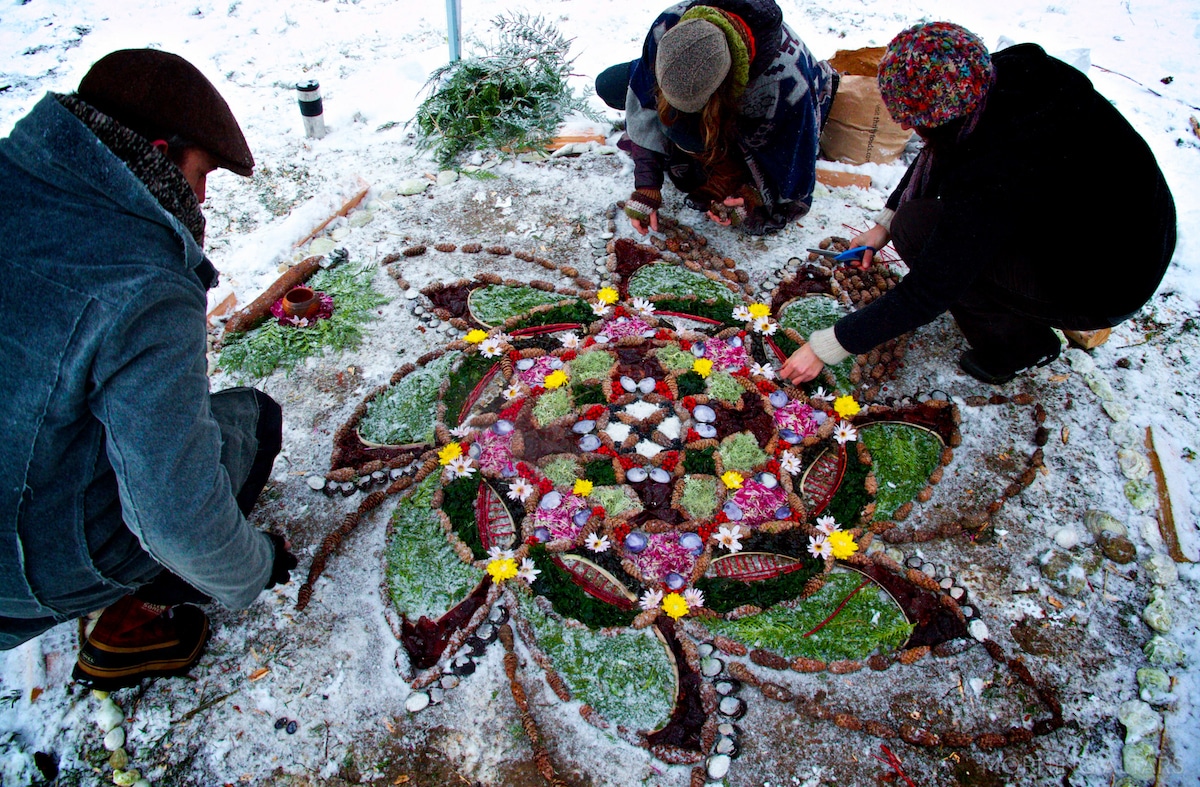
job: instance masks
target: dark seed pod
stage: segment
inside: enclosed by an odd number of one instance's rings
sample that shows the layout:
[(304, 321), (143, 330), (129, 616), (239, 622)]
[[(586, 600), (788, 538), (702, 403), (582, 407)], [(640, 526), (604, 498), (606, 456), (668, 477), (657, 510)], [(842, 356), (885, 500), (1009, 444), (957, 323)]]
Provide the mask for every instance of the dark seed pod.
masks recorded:
[(279, 730), (283, 729), (288, 724), (289, 720), (285, 717), (280, 717), (275, 721), (274, 725), (274, 729)]
[(296, 733), (298, 729), (298, 723), (294, 720), (289, 720), (286, 725), (286, 730), (287, 734), (292, 735)]

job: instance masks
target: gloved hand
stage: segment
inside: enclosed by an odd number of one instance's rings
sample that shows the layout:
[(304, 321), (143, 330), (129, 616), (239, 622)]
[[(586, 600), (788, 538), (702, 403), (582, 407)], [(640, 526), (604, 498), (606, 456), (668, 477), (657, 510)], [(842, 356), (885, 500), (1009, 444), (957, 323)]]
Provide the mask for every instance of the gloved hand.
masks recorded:
[(290, 580), (290, 571), (298, 566), (298, 560), (288, 549), (288, 544), (282, 536), (269, 532), (264, 534), (271, 540), (274, 550), (274, 556), (271, 573), (265, 589), (273, 588), (277, 584), (287, 584)]
[(662, 203), (661, 191), (648, 189), (636, 189), (626, 201), (625, 212), (636, 230), (641, 234), (646, 234), (648, 228), (657, 231), (657, 212)]

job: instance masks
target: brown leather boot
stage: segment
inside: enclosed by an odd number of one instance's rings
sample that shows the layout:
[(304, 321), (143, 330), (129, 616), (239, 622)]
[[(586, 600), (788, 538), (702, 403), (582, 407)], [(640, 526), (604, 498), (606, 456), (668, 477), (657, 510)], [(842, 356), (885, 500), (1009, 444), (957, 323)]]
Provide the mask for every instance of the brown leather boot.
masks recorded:
[(72, 678), (96, 689), (108, 691), (136, 685), (142, 678), (186, 674), (202, 655), (209, 633), (207, 616), (198, 608), (188, 605), (169, 607), (147, 603), (131, 596), (126, 596), (105, 609), (81, 649)]

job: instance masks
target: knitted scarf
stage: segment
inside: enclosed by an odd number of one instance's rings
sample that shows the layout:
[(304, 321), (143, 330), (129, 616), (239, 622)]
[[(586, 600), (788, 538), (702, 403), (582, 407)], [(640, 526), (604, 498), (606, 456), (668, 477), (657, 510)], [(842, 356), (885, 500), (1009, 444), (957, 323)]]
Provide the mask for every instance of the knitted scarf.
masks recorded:
[(181, 222), (188, 230), (199, 246), (203, 247), (205, 220), (197, 197), (180, 169), (165, 155), (144, 138), (82, 100), (76, 95), (53, 94), (59, 103), (77, 117), (113, 154), (117, 156), (146, 187), (162, 207)]

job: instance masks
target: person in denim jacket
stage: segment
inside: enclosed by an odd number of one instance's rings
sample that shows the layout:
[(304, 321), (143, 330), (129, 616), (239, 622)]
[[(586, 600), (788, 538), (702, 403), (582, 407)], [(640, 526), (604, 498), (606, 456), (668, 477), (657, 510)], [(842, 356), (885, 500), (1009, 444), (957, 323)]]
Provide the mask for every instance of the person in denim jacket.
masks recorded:
[(153, 50), (122, 50), (97, 61), (73, 95), (47, 94), (0, 145), (0, 310), (7, 328), (0, 336), (0, 611), (0, 648), (9, 649), (63, 621), (105, 608), (81, 651), (74, 677), (102, 689), (132, 685), (144, 676), (183, 673), (199, 659), (208, 636), (207, 617), (193, 604), (216, 600), (233, 609), (247, 607), (265, 587), (285, 581), (296, 562), (281, 537), (254, 530), (245, 518), (266, 482), (281, 439), (281, 409), (266, 395), (247, 387), (210, 395), (206, 371), (206, 294), (218, 275), (202, 251), (206, 176), (218, 166), (248, 177), (255, 163), (238, 124), (217, 90), (194, 66), (177, 56)]

